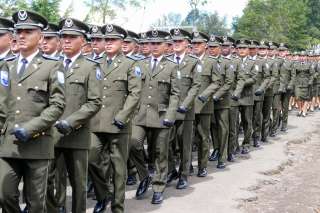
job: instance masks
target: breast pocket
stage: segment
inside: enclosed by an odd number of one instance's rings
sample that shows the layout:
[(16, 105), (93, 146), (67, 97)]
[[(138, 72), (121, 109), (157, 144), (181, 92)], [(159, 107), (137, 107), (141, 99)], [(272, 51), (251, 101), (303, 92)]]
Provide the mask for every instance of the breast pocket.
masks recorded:
[(41, 103), (47, 103), (48, 101), (49, 96), (48, 91), (48, 83), (45, 81), (37, 81), (28, 85), (27, 94), (32, 98), (30, 99), (34, 102)]
[(68, 84), (69, 84), (67, 90), (67, 91), (69, 94), (82, 95), (85, 93), (86, 84), (85, 83), (86, 81), (85, 76), (73, 76), (69, 79)]
[(170, 89), (170, 79), (159, 79), (158, 82), (158, 86), (159, 92), (160, 90), (163, 94), (164, 93), (168, 94)]
[(192, 80), (191, 76), (187, 75), (183, 75), (185, 76), (182, 76), (181, 80), (181, 84), (184, 86), (190, 87), (192, 83)]
[(127, 77), (125, 76), (121, 76), (119, 77), (113, 81), (114, 85), (113, 86), (116, 91), (127, 91), (128, 84)]

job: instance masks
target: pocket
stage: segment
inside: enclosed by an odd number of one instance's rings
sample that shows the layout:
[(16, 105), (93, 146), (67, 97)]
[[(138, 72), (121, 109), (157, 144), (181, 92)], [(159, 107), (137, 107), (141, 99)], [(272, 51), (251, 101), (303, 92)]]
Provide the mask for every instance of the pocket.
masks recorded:
[(192, 78), (188, 76), (182, 76), (181, 81), (181, 83), (182, 85), (190, 87), (192, 83)]
[(170, 79), (162, 79), (158, 80), (158, 89), (161, 91), (165, 92), (169, 92), (170, 86)]
[(68, 80), (69, 86), (67, 89), (67, 91), (71, 94), (83, 94), (85, 90), (85, 83), (86, 79), (85, 76), (70, 76), (72, 77)]
[(33, 102), (39, 102), (44, 103), (48, 102), (49, 95), (48, 94), (48, 83), (45, 81), (36, 81), (38, 82), (34, 82), (28, 85), (27, 92), (27, 94), (31, 97)]
[(168, 107), (167, 105), (163, 104), (158, 104), (158, 112), (166, 112)]
[(126, 91), (127, 89), (127, 85), (128, 85), (126, 76), (121, 76), (123, 77), (118, 77), (118, 78), (114, 80), (114, 89), (118, 91)]

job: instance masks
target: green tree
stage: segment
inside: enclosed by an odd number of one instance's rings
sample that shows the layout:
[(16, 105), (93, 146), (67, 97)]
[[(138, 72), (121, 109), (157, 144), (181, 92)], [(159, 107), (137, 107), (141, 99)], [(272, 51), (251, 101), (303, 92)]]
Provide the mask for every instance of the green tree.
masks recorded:
[(152, 26), (155, 27), (177, 27), (181, 24), (182, 20), (182, 18), (180, 14), (176, 13), (170, 13), (166, 15), (165, 15), (157, 20)]
[(29, 7), (28, 3), (26, 1), (20, 0), (0, 0), (0, 15), (4, 17), (11, 17), (12, 14), (16, 11), (20, 9), (28, 9)]

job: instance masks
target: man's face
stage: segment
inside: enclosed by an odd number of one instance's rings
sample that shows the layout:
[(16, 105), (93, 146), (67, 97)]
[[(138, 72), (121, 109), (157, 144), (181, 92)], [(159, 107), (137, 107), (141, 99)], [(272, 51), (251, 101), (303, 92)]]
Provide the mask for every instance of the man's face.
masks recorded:
[(122, 48), (123, 40), (119, 38), (106, 38), (106, 50), (105, 48), (107, 55), (114, 55), (120, 52)]
[(42, 42), (43, 38), (42, 34), (40, 29), (20, 29), (18, 30), (17, 31), (17, 42), (19, 46), (19, 50), (22, 52), (30, 51), (33, 50), (37, 49)]
[(152, 55), (157, 58), (158, 57), (159, 57), (165, 53), (167, 49), (167, 47), (168, 47), (166, 43), (162, 42), (151, 42)]
[(286, 56), (286, 51), (281, 50), (280, 52), (279, 50), (279, 56), (283, 58), (284, 57)]
[(268, 53), (268, 50), (265, 48), (260, 48), (258, 52), (258, 53), (261, 57), (265, 57)]
[(173, 51), (177, 54), (182, 54), (187, 50), (188, 46), (188, 44), (189, 44), (187, 40), (174, 40), (173, 43)]
[(150, 43), (142, 43), (141, 46), (141, 52), (144, 56), (148, 56), (150, 55), (152, 51), (152, 47)]
[(210, 56), (216, 57), (220, 55), (221, 51), (221, 48), (218, 46), (212, 46), (210, 47), (209, 45), (208, 50), (208, 52)]
[(12, 34), (8, 32), (9, 33), (0, 34), (0, 51), (1, 53), (7, 51), (9, 49), (10, 49), (11, 44), (12, 40)]
[(124, 41), (122, 45), (122, 50), (124, 54), (128, 54), (135, 51), (136, 50), (136, 46), (137, 46), (136, 42), (132, 41)]
[(230, 55), (231, 51), (231, 50), (230, 46), (222, 46), (221, 49), (221, 53), (223, 56), (227, 56)]
[(238, 53), (239, 57), (243, 58), (249, 55), (249, 48), (244, 47), (240, 47), (239, 49), (238, 47)]
[(72, 57), (78, 54), (81, 50), (81, 49), (85, 42), (84, 37), (79, 35), (62, 35), (62, 48), (65, 55), (66, 53), (67, 57)]
[(167, 53), (165, 54), (172, 54), (174, 52), (173, 47), (173, 45), (168, 43), (167, 42), (167, 47), (165, 52)]
[(98, 55), (105, 51), (106, 43), (105, 39), (103, 38), (92, 38), (92, 42), (91, 45), (94, 52), (94, 53)]
[(252, 57), (256, 55), (257, 55), (257, 51), (258, 53), (257, 48), (250, 48), (249, 51), (250, 56)]
[(207, 44), (204, 42), (196, 42), (192, 43), (192, 45), (193, 53), (198, 56), (200, 56), (204, 54), (206, 50)]
[(58, 50), (60, 43), (59, 38), (56, 36), (53, 36), (49, 37), (44, 37), (41, 47), (41, 48), (44, 53), (49, 55), (54, 53), (54, 52)]

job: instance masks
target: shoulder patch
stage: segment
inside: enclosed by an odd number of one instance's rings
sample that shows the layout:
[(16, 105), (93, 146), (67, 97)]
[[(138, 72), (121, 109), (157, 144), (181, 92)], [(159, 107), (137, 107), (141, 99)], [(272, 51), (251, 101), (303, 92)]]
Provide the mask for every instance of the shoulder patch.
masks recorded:
[(0, 79), (1, 85), (5, 86), (3, 87), (8, 87), (9, 85), (9, 76), (8, 71), (1, 70), (0, 73)]
[(197, 64), (197, 69), (196, 67), (197, 71), (197, 72), (201, 73), (202, 71), (202, 65), (201, 64)]
[(100, 64), (100, 62), (91, 58), (87, 57), (84, 58), (87, 59), (87, 60), (97, 64)]
[(42, 57), (45, 59), (49, 60), (60, 61), (60, 58), (58, 57), (54, 57), (43, 54), (42, 53)]
[(18, 57), (16, 56), (12, 56), (10, 57), (4, 58), (5, 61), (12, 61), (16, 59)]
[(101, 70), (98, 66), (96, 69), (96, 79), (98, 80), (102, 80), (102, 75)]
[(140, 78), (142, 76), (142, 72), (139, 66), (135, 66), (134, 68), (134, 72), (136, 76)]
[(58, 71), (56, 72), (57, 74), (57, 79), (60, 84), (64, 84), (65, 82), (65, 76), (63, 72), (62, 71)]

